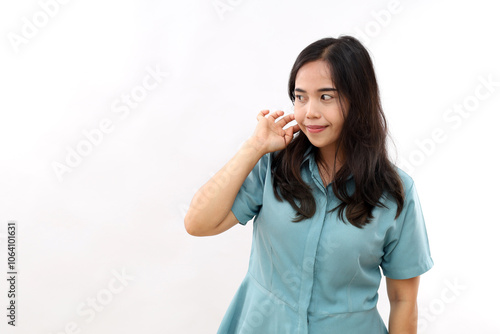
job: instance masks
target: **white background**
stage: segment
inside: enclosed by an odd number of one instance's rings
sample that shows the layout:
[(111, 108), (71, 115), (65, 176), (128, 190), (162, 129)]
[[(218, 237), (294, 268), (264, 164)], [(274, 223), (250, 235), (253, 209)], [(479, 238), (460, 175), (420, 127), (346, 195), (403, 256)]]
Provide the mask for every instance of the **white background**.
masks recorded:
[[(419, 297), (421, 333), (500, 333), (498, 274), (498, 164), (500, 84), (498, 1), (322, 1), (219, 0), (230, 8), (219, 12), (211, 0), (171, 1), (108, 0), (68, 1), (44, 17), (40, 1), (4, 1), (0, 6), (1, 37), (0, 46), (0, 259), (1, 277), (7, 277), (6, 233), (8, 220), (18, 221), (17, 327), (7, 326), (7, 280), (0, 279), (0, 329), (1, 333), (215, 333), (234, 293), (246, 273), (251, 246), (252, 224), (238, 225), (218, 237), (194, 237), (187, 234), (182, 221), (194, 193), (235, 154), (242, 142), (254, 132), (257, 113), (263, 109), (293, 111), (287, 92), (288, 74), (299, 52), (317, 38), (356, 35), (369, 50), (374, 63), (385, 112), (398, 155), (391, 149), (392, 156), (415, 180), (424, 212), (435, 267), (422, 276)], [(125, 116), (121, 94), (139, 93), (148, 68), (169, 73)], [(78, 147), (88, 154), (59, 178), (52, 165), (66, 163), (68, 152)], [(83, 131), (96, 130), (106, 118), (113, 128), (89, 148)], [(389, 308), (383, 280), (378, 308), (387, 322)], [(443, 133), (441, 143), (428, 143), (434, 130)], [(122, 286), (113, 277), (122, 270), (129, 277)], [(464, 116), (447, 110), (466, 105)], [(95, 312), (88, 303), (94, 298), (102, 302)], [(30, 30), (25, 26), (35, 21), (40, 27)], [(493, 81), (489, 91), (480, 80)]]

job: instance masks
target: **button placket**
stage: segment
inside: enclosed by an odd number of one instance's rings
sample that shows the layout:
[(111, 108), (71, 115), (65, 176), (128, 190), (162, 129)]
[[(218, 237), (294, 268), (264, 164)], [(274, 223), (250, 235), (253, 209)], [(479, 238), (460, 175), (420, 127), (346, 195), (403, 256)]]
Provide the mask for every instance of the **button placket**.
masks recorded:
[(315, 163), (313, 158), (311, 157), (309, 160), (309, 167), (312, 177), (314, 181), (318, 187), (323, 193), (325, 196), (326, 194), (326, 190), (325, 186), (324, 186), (320, 176), (319, 175), (319, 171), (316, 163)]
[[(325, 218), (325, 214), (324, 210), (318, 210), (319, 216), (315, 215), (316, 219), (313, 219), (319, 223), (312, 222), (309, 234), (308, 235), (304, 251), (304, 256), (302, 265), (301, 285), (299, 299), (299, 325), (300, 333), (307, 333), (308, 315), (308, 310), (312, 294), (314, 278), (314, 270), (316, 259), (316, 253), (319, 245), (319, 241)], [(322, 195), (319, 201), (322, 208), (325, 204), (325, 199)]]
[(299, 317), (298, 326), (299, 333), (308, 333), (308, 326), (309, 322), (308, 315), (308, 311), (312, 295), (314, 280), (314, 273), (316, 258), (316, 254), (319, 246), (319, 242), (326, 215), (325, 209), (327, 204), (326, 190), (322, 183), (317, 179), (317, 169), (312, 159), (309, 162), (309, 168), (312, 178), (316, 184), (320, 191), (313, 189), (318, 207), (318, 209), (315, 215), (312, 219), (304, 250), (304, 257), (302, 263), (301, 285), (300, 286), (298, 312)]

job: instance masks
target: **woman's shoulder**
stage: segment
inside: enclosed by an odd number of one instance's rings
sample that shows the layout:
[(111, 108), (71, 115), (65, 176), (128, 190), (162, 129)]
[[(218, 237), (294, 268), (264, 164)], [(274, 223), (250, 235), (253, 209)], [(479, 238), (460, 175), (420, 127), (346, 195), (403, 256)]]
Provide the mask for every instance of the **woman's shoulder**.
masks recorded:
[(399, 167), (397, 165), (393, 164), (393, 165), (399, 176), (402, 182), (405, 193), (412, 188), (414, 184), (414, 180), (413, 179), (409, 174)]

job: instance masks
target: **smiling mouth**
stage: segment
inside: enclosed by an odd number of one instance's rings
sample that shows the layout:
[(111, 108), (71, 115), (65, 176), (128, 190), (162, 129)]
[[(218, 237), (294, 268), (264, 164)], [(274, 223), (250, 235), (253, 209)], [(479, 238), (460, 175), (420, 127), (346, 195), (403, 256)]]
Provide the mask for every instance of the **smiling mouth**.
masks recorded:
[(311, 129), (321, 129), (326, 127), (327, 126), (312, 125), (310, 126), (306, 126), (306, 128)]
[(308, 132), (313, 133), (318, 133), (324, 130), (327, 126), (306, 126), (306, 127), (308, 131)]

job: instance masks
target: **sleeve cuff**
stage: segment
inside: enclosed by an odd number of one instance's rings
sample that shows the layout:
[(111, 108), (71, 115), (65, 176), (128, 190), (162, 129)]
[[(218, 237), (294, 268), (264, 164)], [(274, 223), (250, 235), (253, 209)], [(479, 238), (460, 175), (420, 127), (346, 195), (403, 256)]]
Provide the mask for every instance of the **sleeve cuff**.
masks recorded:
[(242, 201), (235, 200), (231, 209), (231, 210), (241, 225), (246, 225), (248, 221), (252, 220), (254, 216), (248, 215), (249, 214), (244, 214), (245, 211), (248, 211), (248, 207), (247, 209), (245, 203), (241, 202)]
[(432, 258), (428, 258), (424, 263), (417, 267), (409, 268), (401, 270), (383, 270), (384, 275), (389, 278), (394, 279), (407, 279), (411, 278), (416, 277), (423, 274), (432, 268), (434, 264)]

